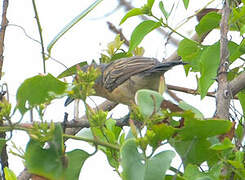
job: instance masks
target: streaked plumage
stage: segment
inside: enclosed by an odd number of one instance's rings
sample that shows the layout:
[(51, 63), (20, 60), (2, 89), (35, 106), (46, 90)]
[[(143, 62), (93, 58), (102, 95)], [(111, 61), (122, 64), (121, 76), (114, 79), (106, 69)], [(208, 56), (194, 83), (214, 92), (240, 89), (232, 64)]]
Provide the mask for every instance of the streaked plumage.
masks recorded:
[[(179, 61), (169, 62), (163, 63), (154, 58), (151, 58), (135, 56), (136, 57), (124, 58), (114, 61), (109, 64), (93, 65), (96, 67), (100, 68), (102, 73), (97, 79), (94, 86), (96, 93), (95, 95), (100, 96), (112, 101), (128, 105), (135, 101), (134, 100), (135, 93), (140, 89), (149, 89), (153, 90), (158, 91), (159, 84), (160, 78), (164, 73), (176, 65), (183, 64), (183, 62)], [(89, 67), (87, 66), (81, 69), (85, 71)], [(64, 104), (67, 105), (67, 103)]]

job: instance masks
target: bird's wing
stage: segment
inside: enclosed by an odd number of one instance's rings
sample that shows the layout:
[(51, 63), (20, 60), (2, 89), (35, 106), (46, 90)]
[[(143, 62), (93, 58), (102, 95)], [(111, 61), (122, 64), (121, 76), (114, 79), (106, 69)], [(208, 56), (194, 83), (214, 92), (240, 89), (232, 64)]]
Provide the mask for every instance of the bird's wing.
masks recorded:
[(132, 76), (149, 70), (151, 69), (159, 63), (160, 62), (153, 58), (137, 57), (133, 57), (131, 58), (127, 58), (118, 60), (113, 62), (106, 67), (103, 73), (103, 82), (104, 86), (107, 90), (112, 91), (117, 87), (127, 80)]

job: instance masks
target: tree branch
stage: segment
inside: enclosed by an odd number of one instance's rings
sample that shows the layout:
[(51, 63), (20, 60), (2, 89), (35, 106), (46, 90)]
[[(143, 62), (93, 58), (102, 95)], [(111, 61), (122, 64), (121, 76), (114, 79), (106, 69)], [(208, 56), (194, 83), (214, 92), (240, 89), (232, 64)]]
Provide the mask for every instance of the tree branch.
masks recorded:
[[(83, 127), (89, 127), (89, 125), (86, 115), (85, 115), (80, 118), (72, 121), (76, 121), (74, 122), (81, 124), (82, 126), (74, 128), (67, 128), (65, 133), (70, 135), (74, 135), (80, 131)], [(112, 102), (108, 100), (104, 102), (97, 107), (93, 109), (96, 110), (98, 110), (109, 111), (113, 109), (117, 104), (118, 106), (118, 103)]]
[(122, 29), (118, 29), (114, 26), (116, 25), (114, 25), (110, 22), (108, 21), (107, 23), (110, 30), (116, 34), (119, 34), (122, 41), (123, 40), (125, 44), (125, 45), (129, 46), (129, 42), (122, 32)]
[(245, 72), (242, 73), (231, 81), (229, 85), (231, 92), (232, 96), (234, 96), (243, 89), (245, 88)]
[(5, 33), (8, 23), (7, 17), (6, 17), (8, 5), (8, 0), (4, 0), (3, 3), (2, 20), (0, 30), (0, 80), (2, 76), (2, 71), (4, 56), (3, 57), (4, 47), (4, 41)]
[(229, 28), (228, 22), (230, 13), (229, 2), (230, 1), (226, 0), (223, 7), (222, 12), (222, 16), (220, 24), (220, 31), (221, 35), (220, 44), (220, 65), (219, 67), (217, 81), (218, 79), (218, 87), (216, 99), (216, 112), (215, 116), (222, 119), (229, 119), (229, 108), (231, 96), (230, 89), (228, 83), (227, 76), (229, 52), (228, 47), (228, 42), (227, 35)]

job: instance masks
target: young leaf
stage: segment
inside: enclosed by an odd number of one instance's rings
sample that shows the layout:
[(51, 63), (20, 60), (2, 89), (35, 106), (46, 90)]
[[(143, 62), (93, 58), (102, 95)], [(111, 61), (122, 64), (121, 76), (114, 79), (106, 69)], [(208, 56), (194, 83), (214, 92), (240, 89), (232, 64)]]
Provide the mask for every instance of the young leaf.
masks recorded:
[(144, 14), (141, 8), (134, 8), (129, 11), (127, 13), (121, 20), (120, 23), (120, 25), (124, 23), (128, 18), (135, 16)]
[(189, 0), (183, 0), (184, 5), (187, 10), (189, 4)]
[(219, 26), (220, 21), (221, 19), (221, 15), (216, 12), (211, 12), (209, 13), (202, 18), (199, 23), (196, 27), (196, 31), (201, 38), (205, 33), (206, 33), (210, 31), (215, 28), (218, 28)]
[(122, 173), (123, 179), (132, 180), (153, 180), (151, 179), (157, 180), (164, 179), (166, 171), (170, 168), (170, 164), (175, 155), (176, 154), (172, 151), (163, 151), (148, 159), (145, 159), (142, 154), (138, 152), (137, 147), (136, 141), (134, 139), (130, 139), (126, 141), (122, 147), (120, 152), (121, 156), (121, 160), (123, 171)]
[(147, 0), (147, 7), (148, 5), (149, 9), (152, 9), (152, 7), (154, 3), (155, 0)]
[(139, 107), (141, 112), (142, 113), (146, 116), (148, 117), (151, 116), (154, 111), (158, 112), (160, 108), (160, 106), (163, 100), (163, 97), (158, 92), (150, 90), (144, 89), (140, 89), (142, 90), (137, 91), (136, 96), (135, 94), (136, 103)]
[(52, 40), (48, 45), (47, 50), (49, 54), (51, 54), (51, 50), (55, 43), (70, 29), (82, 19), (90, 12), (100, 3), (104, 0), (97, 0), (93, 3), (85, 10), (78, 15), (62, 29)]
[(159, 8), (163, 14), (166, 20), (167, 20), (170, 14), (165, 10), (164, 5), (162, 1), (160, 1), (159, 4)]
[(167, 126), (167, 125), (163, 123), (161, 124), (156, 124), (151, 127), (151, 130), (147, 129), (146, 137), (148, 138), (149, 142), (149, 143), (154, 149), (158, 147), (160, 142), (164, 141), (162, 140), (169, 139), (175, 132), (175, 128), (174, 128), (171, 126)]
[(8, 168), (9, 167), (4, 167), (4, 172), (5, 178), (3, 179), (8, 180), (17, 180), (17, 178), (13, 171)]
[[(25, 80), (18, 89), (16, 99), (17, 97), (17, 107), (23, 115), (28, 109), (29, 109), (42, 104), (47, 103), (48, 103), (55, 98), (56, 98), (64, 94), (67, 87), (67, 84), (57, 79), (50, 74), (46, 74), (48, 75), (38, 75), (31, 78)], [(28, 103), (29, 107), (26, 107)]]
[(131, 53), (141, 42), (145, 36), (153, 30), (161, 26), (161, 24), (160, 22), (156, 22), (152, 20), (147, 20), (145, 21), (144, 21), (137, 26), (132, 33), (130, 41), (130, 45), (129, 48), (128, 53)]

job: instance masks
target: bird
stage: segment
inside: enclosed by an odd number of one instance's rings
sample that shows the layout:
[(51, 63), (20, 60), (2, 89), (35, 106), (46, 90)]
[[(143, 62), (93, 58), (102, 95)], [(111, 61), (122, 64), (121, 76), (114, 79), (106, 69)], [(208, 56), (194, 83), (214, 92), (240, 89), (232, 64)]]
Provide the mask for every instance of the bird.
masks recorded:
[[(151, 90), (158, 91), (159, 87), (160, 79), (163, 74), (174, 66), (178, 65), (185, 64), (184, 62), (180, 61), (160, 62), (155, 58), (144, 57), (140, 56), (134, 56), (127, 58), (123, 58), (113, 61), (108, 64), (100, 64), (98, 65), (94, 63), (91, 65), (93, 66), (101, 71), (101, 75), (97, 78), (93, 87), (95, 91), (95, 96), (99, 96), (107, 99), (114, 102), (119, 103), (130, 106), (135, 102), (134, 98), (137, 91), (141, 89), (147, 89)], [(69, 105), (74, 99), (69, 96), (65, 103), (65, 106)], [(86, 65), (81, 68), (84, 72), (88, 69), (89, 65)]]

